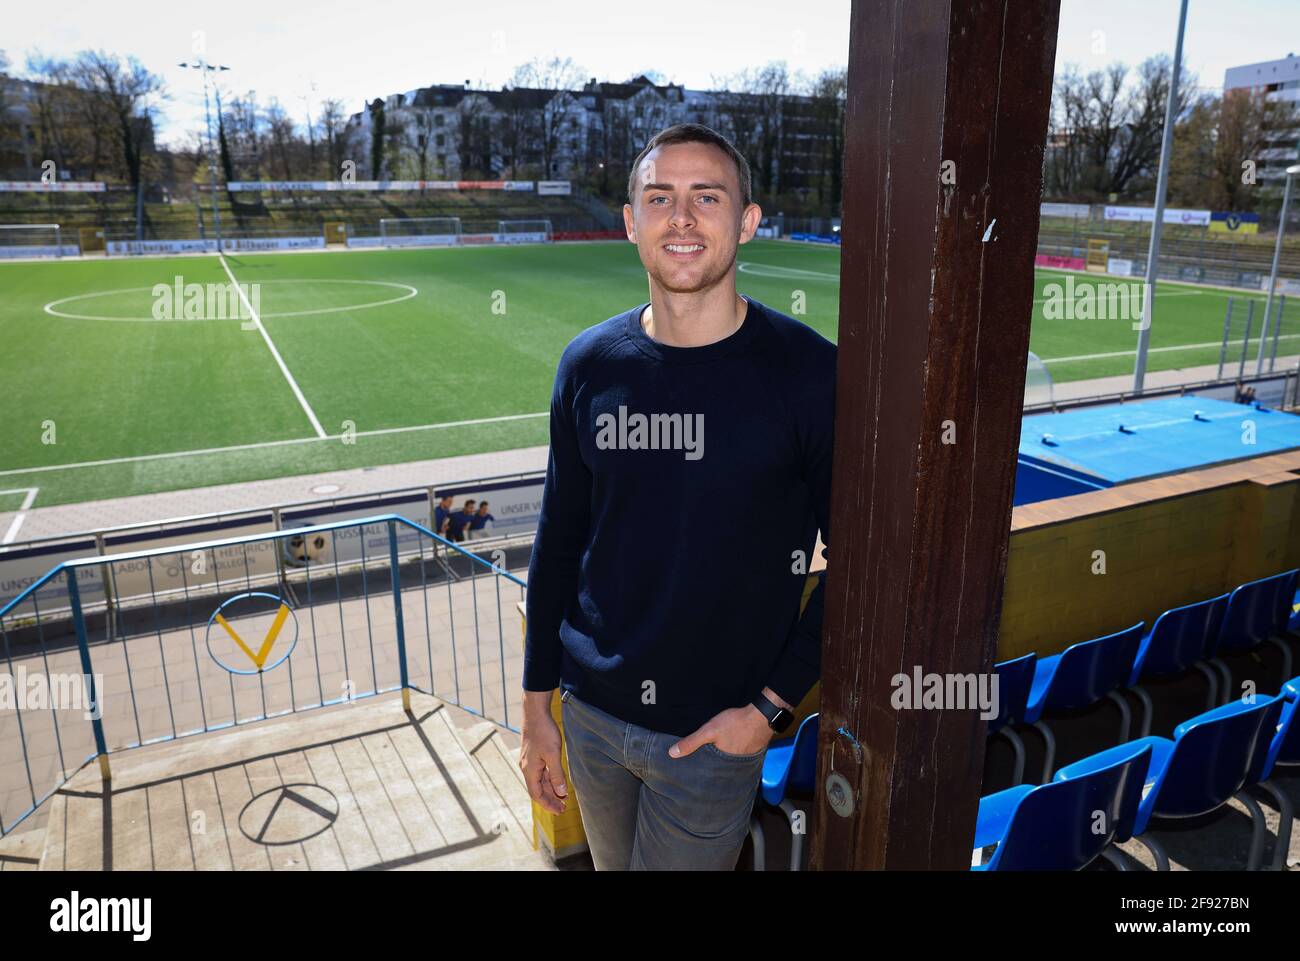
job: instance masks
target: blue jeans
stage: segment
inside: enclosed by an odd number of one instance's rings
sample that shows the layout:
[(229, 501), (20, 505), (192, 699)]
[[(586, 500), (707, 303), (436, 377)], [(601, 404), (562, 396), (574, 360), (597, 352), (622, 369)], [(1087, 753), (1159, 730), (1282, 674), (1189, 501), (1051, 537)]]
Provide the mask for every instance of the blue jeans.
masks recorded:
[(631, 724), (574, 698), (568, 690), (562, 693), (562, 721), (572, 789), (580, 807), (585, 832), (596, 870), (734, 870), (749, 827), (750, 817), (759, 786), (766, 748), (749, 756), (724, 753), (710, 743), (681, 758), (670, 758), (667, 749), (681, 738)]

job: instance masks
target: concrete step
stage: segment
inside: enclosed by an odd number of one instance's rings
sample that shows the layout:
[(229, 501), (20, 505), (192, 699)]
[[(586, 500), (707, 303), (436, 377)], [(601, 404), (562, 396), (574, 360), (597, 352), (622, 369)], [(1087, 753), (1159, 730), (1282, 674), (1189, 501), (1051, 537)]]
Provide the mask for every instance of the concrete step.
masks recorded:
[(395, 693), (114, 754), (108, 793), (93, 764), (77, 774), (51, 799), (46, 844), (39, 866), (45, 870), (300, 870), (377, 868), (411, 870), (542, 870), (554, 867), (532, 847), (530, 806), (506, 737), (512, 733), (432, 697), (414, 694), (409, 716)]
[(0, 839), (0, 871), (36, 871), (45, 846), (46, 831), (42, 828), (17, 832)]

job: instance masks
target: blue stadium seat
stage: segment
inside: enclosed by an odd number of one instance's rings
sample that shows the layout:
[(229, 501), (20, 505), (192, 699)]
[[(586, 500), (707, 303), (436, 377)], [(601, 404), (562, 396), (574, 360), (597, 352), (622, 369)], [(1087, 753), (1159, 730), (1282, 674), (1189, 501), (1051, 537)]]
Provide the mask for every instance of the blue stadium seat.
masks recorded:
[[(987, 863), (972, 863), (972, 870), (1080, 870), (1102, 855), (1122, 869), (1126, 864), (1110, 849), (1111, 843), (1127, 840), (1132, 833), (1152, 750), (1146, 745), (1127, 745), (1113, 749), (1107, 764), (1098, 765), (1085, 776), (1037, 786), (1022, 785), (981, 798), (978, 812), (974, 851), (998, 845)], [(1101, 812), (1103, 830), (1098, 831), (1097, 812)]]
[(1285, 730), (1281, 729), (1288, 721), (1284, 718), (1279, 728), (1280, 736), (1276, 739), (1270, 751), (1263, 776), (1268, 777), (1274, 765), (1300, 766), (1300, 722), (1295, 722), (1294, 717), (1300, 714), (1300, 676), (1289, 681), (1283, 686), (1280, 696), (1285, 703), (1284, 712), (1290, 711), (1292, 728)]
[(1300, 676), (1285, 683), (1279, 696), (1284, 702), (1277, 732), (1272, 741), (1261, 775), (1261, 779), (1258, 786), (1271, 796), (1280, 816), (1279, 833), (1271, 866), (1273, 870), (1285, 871), (1293, 825), (1294, 807), (1288, 794), (1270, 780), (1272, 772), (1276, 766), (1300, 766), (1300, 721), (1295, 720), (1300, 713)]
[(1037, 658), (1034, 652), (1021, 657), (999, 663), (994, 665), (998, 681), (998, 716), (989, 722), (987, 733), (989, 737), (1001, 735), (1011, 743), (1014, 753), (1013, 785), (1020, 785), (1023, 781), (1026, 755), (1023, 742), (1014, 729), (1014, 725), (1023, 722), (1034, 675)]
[[(772, 742), (766, 753), (761, 776), (759, 800), (784, 812), (791, 825), (792, 838), (790, 871), (800, 871), (804, 831), (795, 830), (796, 807), (786, 796), (789, 790), (812, 794), (816, 776), (817, 746), (819, 726), (818, 713), (806, 717), (800, 724), (794, 737)], [(750, 834), (754, 853), (754, 871), (764, 870), (765, 861), (765, 842), (761, 825), (756, 816), (751, 818)]]
[(1131, 713), (1128, 704), (1117, 691), (1128, 683), (1146, 622), (1139, 622), (1130, 628), (1095, 639), (1074, 644), (1060, 654), (1038, 658), (1024, 719), (1039, 730), (1047, 744), (1040, 783), (1046, 783), (1051, 779), (1056, 750), (1055, 739), (1050, 729), (1042, 719), (1045, 714), (1080, 710), (1105, 699), (1113, 700), (1121, 714), (1120, 744), (1128, 739), (1131, 725)]
[(1104, 751), (1060, 769), (1055, 779), (1062, 782), (1087, 775), (1130, 755), (1133, 746), (1151, 746), (1152, 758), (1132, 834), (1152, 853), (1158, 870), (1169, 871), (1169, 858), (1157, 840), (1145, 834), (1153, 817), (1173, 819), (1197, 817), (1215, 811), (1234, 796), (1246, 806), (1252, 817), (1252, 840), (1247, 870), (1258, 868), (1267, 831), (1262, 808), (1244, 789), (1261, 780), (1284, 701), (1279, 697), (1264, 697), (1251, 704), (1238, 701), (1209, 710), (1178, 725), (1173, 738), (1145, 737)]
[(1212, 599), (1170, 609), (1159, 615), (1151, 631), (1142, 638), (1127, 688), (1137, 696), (1145, 708), (1140, 737), (1149, 735), (1153, 716), (1153, 707), (1149, 694), (1139, 683), (1143, 679), (1175, 676), (1196, 668), (1206, 677), (1208, 684), (1206, 710), (1217, 704), (1218, 681), (1214, 672), (1203, 661), (1212, 655), (1219, 638), (1229, 595), (1224, 594)]
[(1218, 643), (1210, 660), (1222, 673), (1224, 680), (1224, 704), (1238, 696), (1232, 689), (1231, 670), (1221, 657), (1225, 654), (1236, 654), (1249, 652), (1265, 643), (1272, 643), (1281, 650), (1283, 657), (1282, 678), (1291, 678), (1292, 657), (1290, 647), (1281, 637), (1288, 628), (1284, 616), (1286, 607), (1285, 600), (1294, 596), (1299, 569), (1293, 569), (1282, 573), (1242, 584), (1231, 592)]

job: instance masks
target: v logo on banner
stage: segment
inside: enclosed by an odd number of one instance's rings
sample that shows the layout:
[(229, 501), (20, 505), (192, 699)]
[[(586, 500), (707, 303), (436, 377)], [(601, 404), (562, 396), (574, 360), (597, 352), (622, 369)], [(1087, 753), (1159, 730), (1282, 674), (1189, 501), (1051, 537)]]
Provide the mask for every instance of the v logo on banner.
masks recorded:
[(257, 668), (261, 669), (289, 613), (287, 605), (282, 603), (259, 651), (255, 654), (226, 620), (221, 613), (217, 613), (215, 619), (219, 623), (235, 642), (248, 656)]

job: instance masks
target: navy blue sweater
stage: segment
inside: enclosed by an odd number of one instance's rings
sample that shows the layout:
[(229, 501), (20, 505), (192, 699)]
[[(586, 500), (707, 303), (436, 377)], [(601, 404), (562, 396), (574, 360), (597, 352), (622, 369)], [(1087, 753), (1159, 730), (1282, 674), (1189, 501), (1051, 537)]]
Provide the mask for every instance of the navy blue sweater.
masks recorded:
[(749, 306), (742, 327), (723, 340), (700, 347), (673, 347), (656, 342), (640, 326), (645, 303), (582, 332), (565, 348), (558, 367), (550, 409), (550, 447), (540, 520), (528, 576), (524, 690), (541, 692), (562, 685), (580, 699), (628, 722), (683, 737), (724, 709), (746, 705), (766, 686), (795, 706), (819, 678), (823, 590), (821, 578), (800, 618), (799, 606), (819, 527), (828, 546), (836, 348), (813, 329), (748, 297)]

